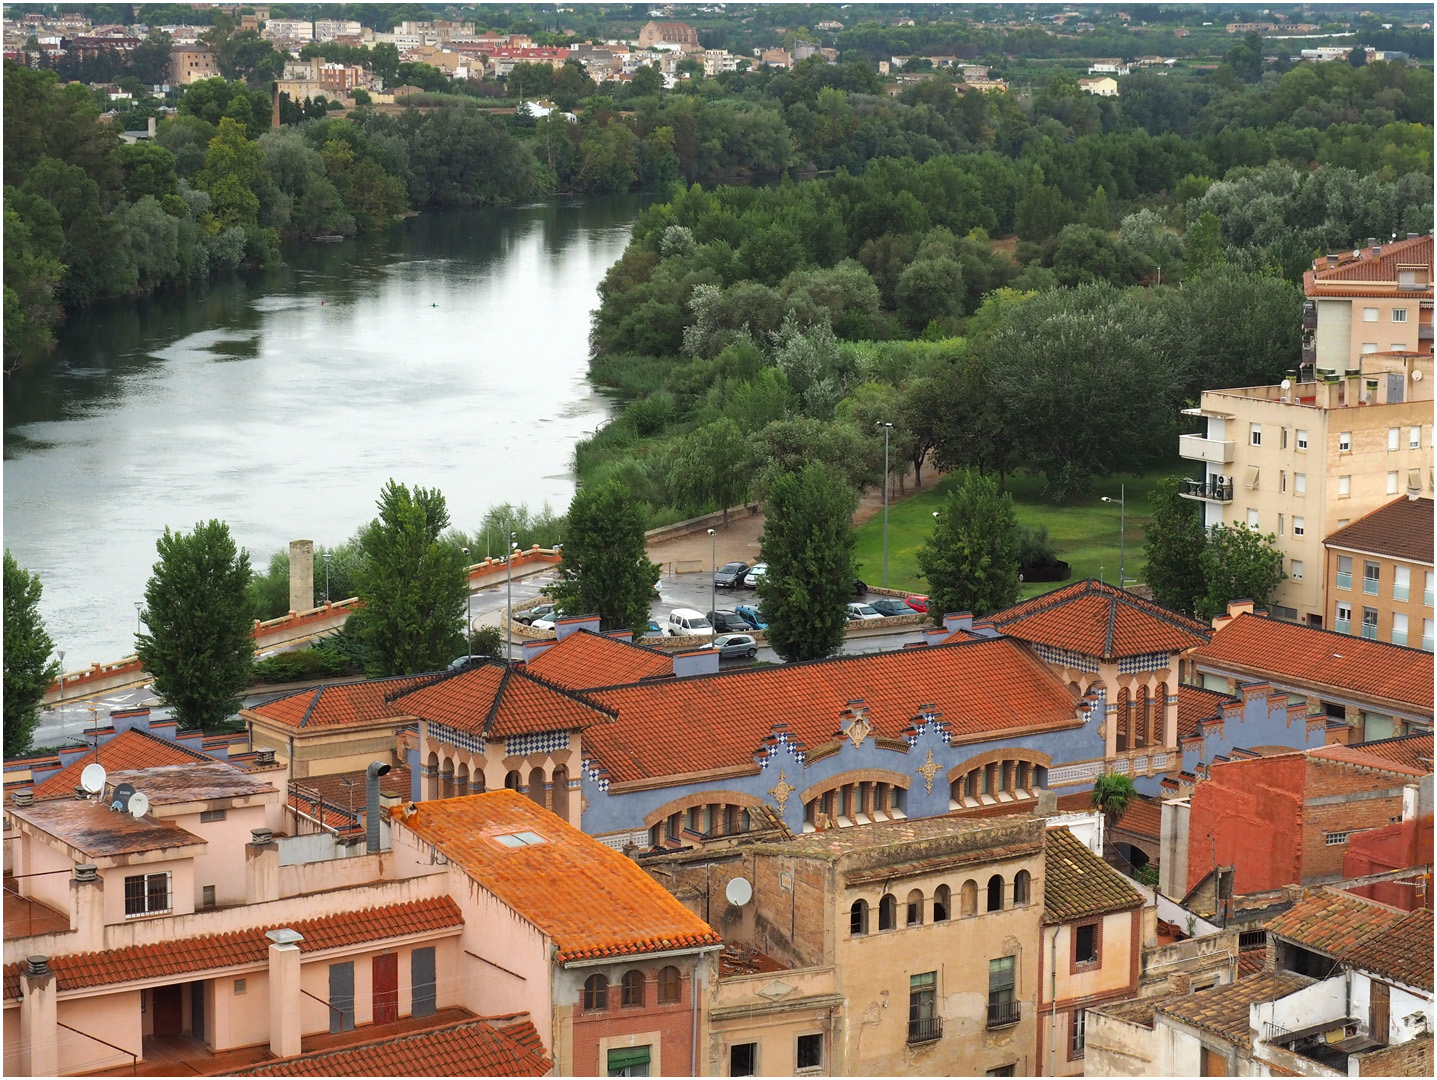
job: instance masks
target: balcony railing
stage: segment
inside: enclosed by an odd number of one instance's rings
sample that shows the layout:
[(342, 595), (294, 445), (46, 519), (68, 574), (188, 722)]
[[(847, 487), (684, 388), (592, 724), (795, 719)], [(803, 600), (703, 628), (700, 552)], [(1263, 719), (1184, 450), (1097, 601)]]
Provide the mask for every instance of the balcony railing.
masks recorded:
[(1392, 594), (1394, 600), (1403, 601), (1408, 601), (1410, 596), (1410, 591), (1409, 586), (1394, 584)]
[(1422, 639), (1422, 649), (1429, 652), (1429, 653), (1434, 651), (1434, 644), (1433, 637), (1425, 634)]
[(1434, 591), (1429, 589), (1424, 591), (1423, 596), (1424, 607), (1432, 607), (1434, 603)]
[(1302, 365), (1310, 366), (1316, 363), (1316, 350), (1315, 346), (1305, 346), (1301, 348), (1300, 361)]
[(1370, 595), (1379, 595), (1380, 587), (1379, 578), (1364, 577), (1363, 593)]
[(1231, 479), (1220, 483), (1215, 478), (1210, 480), (1185, 478), (1181, 482), (1180, 494), (1184, 497), (1216, 502), (1230, 502), (1233, 498), (1234, 488)]
[(987, 1027), (991, 1029), (1008, 1026), (1018, 1023), (1020, 1019), (1020, 1009), (1018, 1001), (1009, 1001), (1005, 1002), (989, 1002), (987, 1010)]
[(942, 1016), (937, 1016), (909, 1020), (907, 1042), (914, 1043), (937, 1040), (942, 1037)]
[(1180, 435), (1179, 455), (1184, 459), (1202, 461), (1217, 464), (1230, 464), (1234, 457), (1234, 442), (1230, 440), (1216, 440), (1193, 434)]
[(1433, 340), (1433, 325), (1430, 323), (1424, 323), (1419, 325), (1418, 332), (1418, 336), (1419, 340), (1429, 341)]
[(1351, 624), (1350, 619), (1344, 619), (1339, 617), (1334, 620), (1334, 629), (1339, 633), (1350, 634), (1351, 630)]
[(1377, 636), (1377, 627), (1374, 623), (1363, 622), (1361, 630), (1361, 637), (1372, 640), (1376, 640)]
[(1305, 329), (1314, 329), (1317, 327), (1318, 317), (1315, 305), (1304, 305), (1302, 316), (1302, 327)]
[(1335, 577), (1335, 584), (1338, 589), (1346, 590), (1350, 591), (1352, 584), (1352, 576), (1351, 572), (1346, 572), (1338, 571)]
[(1392, 643), (1401, 646), (1406, 646), (1408, 637), (1407, 632), (1401, 631), (1393, 630), (1391, 635)]

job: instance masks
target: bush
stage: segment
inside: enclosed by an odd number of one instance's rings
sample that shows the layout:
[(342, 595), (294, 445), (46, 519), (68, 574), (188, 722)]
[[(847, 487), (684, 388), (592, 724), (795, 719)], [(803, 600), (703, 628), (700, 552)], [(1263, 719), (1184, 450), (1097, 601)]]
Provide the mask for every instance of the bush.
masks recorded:
[(1056, 566), (1058, 562), (1058, 551), (1049, 538), (1046, 525), (1031, 527), (1018, 524), (1020, 566), (1024, 568), (1044, 568)]
[(341, 658), (325, 650), (313, 648), (277, 654), (256, 662), (253, 666), (253, 678), (256, 683), (272, 684), (319, 680), (336, 677), (346, 673), (347, 665)]

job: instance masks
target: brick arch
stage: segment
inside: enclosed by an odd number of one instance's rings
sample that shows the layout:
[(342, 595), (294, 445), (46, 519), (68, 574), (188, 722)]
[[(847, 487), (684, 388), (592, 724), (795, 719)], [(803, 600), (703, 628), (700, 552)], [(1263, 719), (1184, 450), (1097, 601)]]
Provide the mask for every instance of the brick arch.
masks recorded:
[(762, 805), (764, 800), (756, 796), (733, 790), (720, 789), (706, 791), (680, 797), (654, 810), (645, 816), (644, 821), (646, 827), (651, 829), (655, 826), (664, 822), (675, 813), (684, 813), (693, 807), (714, 804), (734, 805), (747, 809)]
[(1032, 798), (1035, 791), (1046, 785), (1046, 775), (1051, 763), (1050, 756), (1040, 751), (1011, 746), (987, 751), (970, 758), (949, 770), (949, 810), (968, 809)]
[(799, 802), (805, 803), (836, 787), (864, 782), (872, 782), (889, 784), (906, 790), (911, 787), (912, 778), (905, 774), (894, 771), (881, 769), (860, 769), (836, 774), (824, 780), (816, 782), (800, 793)]
[(1022, 747), (1008, 747), (990, 750), (966, 759), (948, 770), (946, 776), (950, 782), (973, 770), (995, 762), (1020, 759), (1046, 768), (1051, 767), (1051, 756), (1042, 752)]

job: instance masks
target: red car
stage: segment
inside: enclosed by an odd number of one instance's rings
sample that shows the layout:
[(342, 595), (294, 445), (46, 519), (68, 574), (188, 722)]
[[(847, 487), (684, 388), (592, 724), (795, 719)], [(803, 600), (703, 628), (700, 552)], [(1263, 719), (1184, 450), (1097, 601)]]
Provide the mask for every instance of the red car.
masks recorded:
[(915, 611), (922, 613), (926, 613), (928, 609), (928, 597), (923, 595), (910, 595), (905, 598), (906, 604)]

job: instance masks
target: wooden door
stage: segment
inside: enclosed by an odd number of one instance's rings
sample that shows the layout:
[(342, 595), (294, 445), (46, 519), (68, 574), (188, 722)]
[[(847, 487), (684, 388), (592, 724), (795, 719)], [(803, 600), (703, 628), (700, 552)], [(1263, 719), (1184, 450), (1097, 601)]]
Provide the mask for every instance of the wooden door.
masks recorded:
[(183, 1010), (182, 989), (180, 985), (169, 985), (151, 989), (151, 1003), (153, 1010), (153, 1035), (158, 1036), (178, 1035), (183, 1032)]
[(1370, 984), (1370, 1002), (1369, 1037), (1375, 1042), (1386, 1044), (1388, 1040), (1390, 997), (1390, 989), (1387, 984), (1374, 980)]
[(391, 953), (373, 957), (372, 964), (373, 1010), (373, 1022), (377, 1024), (395, 1022), (398, 1018), (398, 954)]

